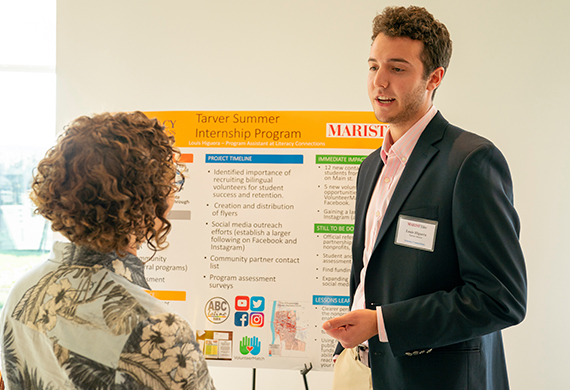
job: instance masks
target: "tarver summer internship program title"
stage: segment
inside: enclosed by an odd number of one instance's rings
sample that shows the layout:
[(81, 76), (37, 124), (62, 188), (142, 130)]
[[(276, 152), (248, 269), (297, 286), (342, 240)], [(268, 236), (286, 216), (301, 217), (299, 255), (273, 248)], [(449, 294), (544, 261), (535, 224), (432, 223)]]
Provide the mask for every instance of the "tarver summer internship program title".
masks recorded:
[[(258, 146), (262, 145), (271, 146), (305, 146), (309, 145), (316, 146), (315, 142), (305, 143), (299, 142), (303, 137), (303, 130), (276, 130), (264, 128), (247, 129), (234, 127), (234, 129), (195, 129), (195, 141), (190, 141), (189, 146), (203, 145), (205, 141), (222, 141), (231, 146)], [(386, 124), (338, 123), (326, 123), (326, 138), (383, 138), (386, 128)], [(205, 115), (201, 113), (195, 113), (198, 124), (227, 125), (278, 125), (282, 119), (280, 115), (243, 115), (236, 113), (229, 115)]]

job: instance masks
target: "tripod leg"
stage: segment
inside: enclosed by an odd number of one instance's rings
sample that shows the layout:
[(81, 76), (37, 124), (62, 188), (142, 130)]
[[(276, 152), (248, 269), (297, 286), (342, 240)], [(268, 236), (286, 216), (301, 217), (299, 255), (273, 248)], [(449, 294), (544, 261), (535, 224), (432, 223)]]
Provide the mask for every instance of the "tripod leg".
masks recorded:
[(310, 389), (308, 388), (308, 384), (306, 376), (309, 371), (313, 368), (312, 363), (309, 363), (309, 367), (307, 367), (306, 363), (304, 366), (305, 368), (301, 370), (301, 374), (303, 377), (305, 388), (306, 390)]

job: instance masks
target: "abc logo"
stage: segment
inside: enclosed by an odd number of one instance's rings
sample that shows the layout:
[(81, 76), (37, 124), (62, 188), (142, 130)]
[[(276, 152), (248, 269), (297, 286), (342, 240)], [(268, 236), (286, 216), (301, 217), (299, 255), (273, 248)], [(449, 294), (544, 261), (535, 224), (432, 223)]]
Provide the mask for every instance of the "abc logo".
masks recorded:
[(230, 312), (230, 306), (228, 302), (224, 298), (218, 297), (214, 297), (209, 300), (206, 304), (205, 309), (205, 315), (209, 321), (215, 324), (220, 324), (226, 321), (229, 316)]
[(250, 326), (255, 327), (262, 327), (264, 324), (264, 314), (259, 312), (252, 312), (250, 315), (249, 323), (250, 321)]

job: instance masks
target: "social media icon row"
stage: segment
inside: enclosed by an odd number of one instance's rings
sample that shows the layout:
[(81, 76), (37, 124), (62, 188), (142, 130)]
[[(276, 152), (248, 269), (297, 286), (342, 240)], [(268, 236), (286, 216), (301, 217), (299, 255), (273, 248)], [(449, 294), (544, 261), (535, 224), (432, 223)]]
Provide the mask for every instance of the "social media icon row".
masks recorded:
[(254, 327), (263, 327), (264, 323), (264, 314), (260, 312), (252, 312), (250, 313), (242, 311), (235, 312), (234, 325), (240, 327), (245, 327), (249, 326)]
[(236, 296), (235, 301), (235, 309), (239, 311), (246, 311), (250, 310), (260, 312), (265, 310), (265, 298), (261, 296), (254, 296), (250, 297), (246, 296)]

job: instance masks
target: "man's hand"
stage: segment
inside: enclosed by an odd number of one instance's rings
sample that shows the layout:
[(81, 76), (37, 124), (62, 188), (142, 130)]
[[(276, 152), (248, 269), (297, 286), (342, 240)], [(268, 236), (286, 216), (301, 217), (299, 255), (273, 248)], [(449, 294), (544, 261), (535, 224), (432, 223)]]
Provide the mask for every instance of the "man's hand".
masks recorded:
[(331, 319), (325, 322), (322, 327), (329, 335), (340, 341), (344, 348), (352, 348), (356, 346), (378, 334), (377, 315), (375, 310), (364, 309), (352, 311), (342, 316)]

